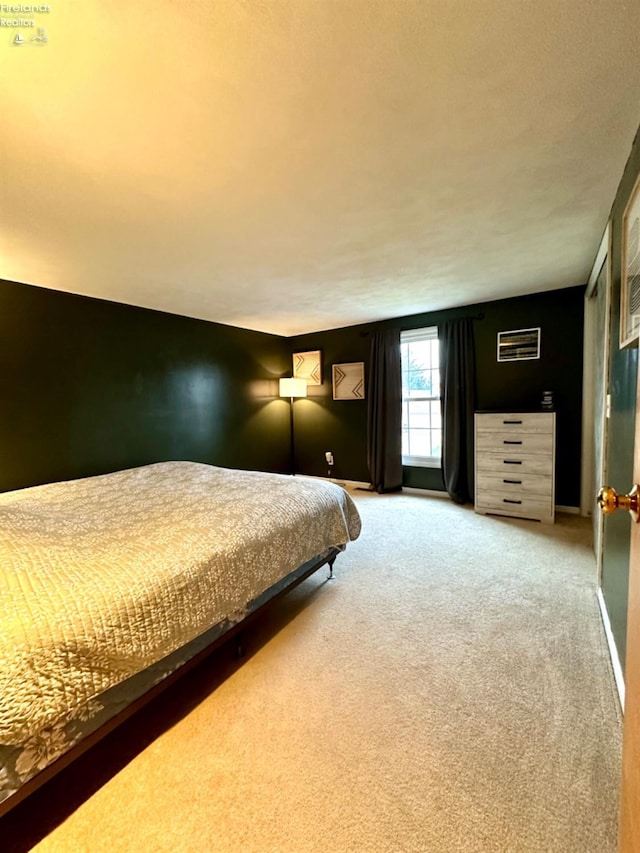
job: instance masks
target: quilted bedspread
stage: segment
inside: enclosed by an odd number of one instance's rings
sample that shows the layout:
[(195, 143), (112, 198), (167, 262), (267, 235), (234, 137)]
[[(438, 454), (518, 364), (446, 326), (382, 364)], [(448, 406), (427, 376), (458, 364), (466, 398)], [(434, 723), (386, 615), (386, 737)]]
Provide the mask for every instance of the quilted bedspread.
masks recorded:
[(290, 571), (331, 546), (341, 546), (360, 535), (360, 519), (350, 496), (336, 484), (289, 476), (231, 470), (188, 462), (167, 462), (91, 478), (36, 487), (0, 495), (0, 744), (17, 744), (73, 715), (94, 697), (170, 653), (223, 619), (239, 619), (246, 604)]

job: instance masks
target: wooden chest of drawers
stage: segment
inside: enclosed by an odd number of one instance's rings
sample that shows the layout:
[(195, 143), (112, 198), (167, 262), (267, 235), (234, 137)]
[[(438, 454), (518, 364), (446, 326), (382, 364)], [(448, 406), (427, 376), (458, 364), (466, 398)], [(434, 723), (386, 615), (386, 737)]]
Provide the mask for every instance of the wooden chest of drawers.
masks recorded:
[(553, 523), (554, 519), (555, 495), (555, 412), (532, 412), (528, 413), (475, 413), (475, 509), (477, 513), (507, 515)]

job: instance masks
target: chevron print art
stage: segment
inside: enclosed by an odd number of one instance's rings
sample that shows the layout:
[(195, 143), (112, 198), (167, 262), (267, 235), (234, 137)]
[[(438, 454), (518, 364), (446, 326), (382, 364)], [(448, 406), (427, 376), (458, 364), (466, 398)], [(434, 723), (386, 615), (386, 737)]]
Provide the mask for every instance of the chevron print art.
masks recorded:
[(307, 385), (322, 385), (321, 350), (293, 353), (293, 378), (307, 379)]
[(332, 368), (333, 377), (333, 400), (361, 400), (365, 398), (364, 375), (364, 362), (351, 363), (334, 364)]

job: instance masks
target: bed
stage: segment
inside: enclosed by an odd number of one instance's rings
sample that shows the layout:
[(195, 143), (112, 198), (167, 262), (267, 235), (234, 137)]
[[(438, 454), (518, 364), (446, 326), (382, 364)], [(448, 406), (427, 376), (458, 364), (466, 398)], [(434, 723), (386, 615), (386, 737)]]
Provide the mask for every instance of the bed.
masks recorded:
[(0, 815), (61, 766), (141, 702), (267, 604), (322, 566), (330, 563), (360, 532), (360, 518), (348, 492), (333, 483), (299, 477), (227, 469), (192, 462), (166, 462), (109, 474), (0, 494)]

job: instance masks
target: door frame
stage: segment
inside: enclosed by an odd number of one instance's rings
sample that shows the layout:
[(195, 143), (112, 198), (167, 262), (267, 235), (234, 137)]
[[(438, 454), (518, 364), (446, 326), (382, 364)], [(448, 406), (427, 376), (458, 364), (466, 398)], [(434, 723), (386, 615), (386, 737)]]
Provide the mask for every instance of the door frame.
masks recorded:
[[(606, 285), (605, 310), (606, 317), (603, 358), (605, 381), (602, 410), (599, 414), (602, 424), (602, 466), (598, 480), (602, 486), (606, 483), (608, 445), (609, 407), (607, 401), (610, 396), (608, 392), (610, 363), (612, 274), (611, 269), (611, 224), (609, 220), (602, 237), (585, 292), (583, 382), (583, 414), (581, 480), (581, 515), (590, 516), (595, 510), (593, 487), (595, 476), (593, 452), (595, 422), (593, 386), (595, 378), (593, 369), (594, 355), (592, 346), (595, 321), (595, 306), (592, 295), (604, 264)], [(624, 676), (607, 609), (601, 587), (604, 537), (604, 518), (598, 511), (599, 535), (599, 547), (594, 543), (597, 571), (597, 596), (621, 709), (625, 702), (625, 687)]]
[[(608, 414), (607, 407), (610, 361), (611, 289), (611, 222), (607, 222), (591, 271), (585, 293), (584, 312), (583, 383), (583, 395), (581, 489), (580, 509), (583, 516), (590, 516), (596, 511), (593, 490), (593, 481), (597, 478), (601, 484), (605, 483), (608, 443)], [(595, 324), (595, 307), (592, 296), (603, 265), (605, 265), (605, 331), (603, 343), (604, 389), (602, 412), (594, 413), (595, 404), (593, 391), (595, 379), (594, 372), (593, 332)], [(592, 451), (595, 432), (596, 417), (599, 418), (602, 428), (602, 463), (600, 472), (595, 471)], [(602, 567), (602, 552), (604, 521), (602, 515), (598, 512), (599, 538), (599, 546), (596, 550), (597, 576), (598, 589), (600, 586)]]

